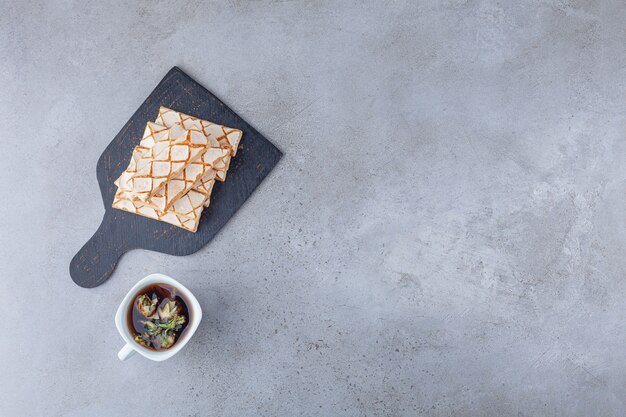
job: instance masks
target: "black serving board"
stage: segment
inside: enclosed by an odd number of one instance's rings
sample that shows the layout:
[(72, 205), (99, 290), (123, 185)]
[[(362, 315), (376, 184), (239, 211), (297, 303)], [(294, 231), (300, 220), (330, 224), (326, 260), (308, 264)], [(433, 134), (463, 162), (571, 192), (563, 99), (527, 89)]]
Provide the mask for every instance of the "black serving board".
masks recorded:
[[(165, 76), (104, 151), (97, 163), (97, 177), (105, 208), (104, 219), (93, 236), (74, 257), (70, 264), (70, 273), (74, 282), (82, 287), (91, 288), (100, 285), (110, 277), (119, 259), (125, 252), (139, 248), (180, 256), (191, 254), (199, 250), (212, 239), (242, 205), (278, 162), (282, 154), (275, 146), (210, 92), (178, 68), (174, 67)], [(169, 224), (112, 208), (112, 204), (116, 188), (114, 182), (128, 165), (132, 150), (139, 142), (147, 122), (156, 119), (160, 105), (203, 119), (242, 130), (243, 135), (237, 155), (232, 159), (225, 183), (216, 183), (212, 193), (210, 206), (203, 211), (197, 232), (193, 233)]]

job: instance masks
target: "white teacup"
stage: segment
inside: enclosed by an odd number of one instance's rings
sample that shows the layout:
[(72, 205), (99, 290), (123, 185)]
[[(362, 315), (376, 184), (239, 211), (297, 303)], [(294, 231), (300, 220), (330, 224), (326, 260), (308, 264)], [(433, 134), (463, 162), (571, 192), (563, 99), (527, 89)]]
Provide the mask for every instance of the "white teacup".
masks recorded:
[[(142, 279), (130, 289), (122, 301), (117, 311), (115, 318), (116, 327), (126, 344), (118, 353), (119, 360), (125, 360), (133, 354), (137, 352), (143, 356), (154, 361), (163, 361), (173, 356), (177, 353), (186, 345), (197, 329), (202, 317), (202, 311), (200, 305), (194, 295), (185, 287), (180, 283), (170, 277), (159, 273), (154, 273)], [(144, 287), (155, 283), (162, 283), (175, 287), (178, 291), (189, 304), (188, 307), (191, 312), (189, 319), (190, 320), (186, 330), (182, 336), (171, 348), (161, 351), (155, 351), (147, 348), (134, 341), (132, 331), (128, 328), (127, 317), (128, 312), (136, 296), (138, 291)]]

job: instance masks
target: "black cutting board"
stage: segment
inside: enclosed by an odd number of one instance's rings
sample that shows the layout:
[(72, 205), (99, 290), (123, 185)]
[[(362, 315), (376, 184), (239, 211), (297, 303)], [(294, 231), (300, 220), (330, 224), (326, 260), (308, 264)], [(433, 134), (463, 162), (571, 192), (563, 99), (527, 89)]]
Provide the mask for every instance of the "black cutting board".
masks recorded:
[[(178, 68), (174, 66), (165, 76), (104, 151), (97, 163), (97, 177), (105, 208), (105, 214), (100, 226), (93, 236), (74, 257), (70, 264), (70, 273), (74, 282), (82, 287), (91, 288), (100, 285), (110, 277), (120, 257), (129, 250), (140, 248), (179, 256), (191, 254), (199, 250), (212, 239), (242, 205), (278, 162), (282, 154), (275, 146), (210, 92)], [(225, 183), (216, 182), (212, 193), (210, 206), (203, 211), (197, 232), (193, 233), (169, 224), (112, 208), (112, 204), (116, 188), (114, 182), (127, 166), (133, 149), (139, 142), (147, 122), (155, 120), (160, 106), (165, 106), (192, 116), (242, 130), (243, 134), (237, 155), (232, 158)]]

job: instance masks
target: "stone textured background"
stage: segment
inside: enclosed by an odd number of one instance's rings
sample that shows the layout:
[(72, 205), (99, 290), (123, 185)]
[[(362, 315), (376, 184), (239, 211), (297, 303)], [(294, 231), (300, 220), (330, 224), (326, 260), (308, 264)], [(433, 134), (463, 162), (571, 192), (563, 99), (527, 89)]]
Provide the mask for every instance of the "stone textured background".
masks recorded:
[[(370, 3), (319, 1), (124, 1), (89, 4), (79, 1), (0, 1), (0, 124), (1, 128), (0, 283), (2, 326), (0, 341), (0, 415), (5, 416), (135, 416), (150, 408), (152, 416), (609, 416), (626, 416), (626, 9), (622, 1), (391, 1)], [(286, 153), (280, 164), (213, 242), (192, 257), (174, 257), (138, 250), (124, 256), (110, 282), (90, 291), (75, 286), (67, 273), (70, 260), (96, 229), (104, 212), (94, 172), (99, 154), (171, 66), (177, 65), (220, 97)], [(206, 313), (197, 335), (178, 356), (162, 364), (136, 357), (122, 364), (115, 355), (122, 343), (112, 320), (119, 300), (138, 279), (157, 270), (179, 279), (196, 293)]]

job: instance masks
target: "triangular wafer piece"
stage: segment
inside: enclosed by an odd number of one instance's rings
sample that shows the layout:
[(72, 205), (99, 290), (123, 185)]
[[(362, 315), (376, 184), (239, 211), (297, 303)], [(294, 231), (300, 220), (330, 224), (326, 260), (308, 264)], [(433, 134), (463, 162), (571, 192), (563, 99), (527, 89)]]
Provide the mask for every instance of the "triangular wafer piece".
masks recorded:
[[(206, 174), (194, 188), (177, 200), (174, 203), (167, 211), (188, 219), (193, 220), (201, 215), (202, 209), (208, 207), (210, 203), (210, 198), (215, 181), (216, 171), (212, 171)], [(201, 200), (200, 195), (204, 197)]]
[[(215, 180), (208, 177), (215, 174), (213, 170), (203, 179), (204, 182), (201, 188), (196, 187), (184, 195), (179, 199), (165, 212), (157, 209), (153, 205), (142, 202), (134, 198), (132, 194), (118, 189), (114, 200), (113, 207), (124, 210), (145, 215), (145, 216), (159, 220), (167, 215), (175, 215), (175, 216), (181, 220), (197, 220), (201, 215), (203, 208), (209, 205), (211, 193)], [(172, 218), (171, 216), (165, 218)], [(178, 224), (175, 225), (182, 227)]]
[[(215, 171), (211, 169), (194, 187), (175, 201), (170, 207), (165, 210), (156, 210), (163, 213), (167, 212), (175, 214), (191, 220), (194, 220), (201, 215), (203, 206), (210, 197), (212, 189), (212, 183), (214, 183)], [(149, 205), (154, 207), (154, 203)]]
[(191, 189), (190, 191), (177, 200), (174, 204), (168, 211), (168, 212), (189, 220), (195, 220), (200, 217), (206, 201), (210, 196)]
[(171, 212), (161, 213), (150, 206), (133, 198), (133, 195), (118, 189), (112, 205), (114, 208), (141, 215), (152, 219), (166, 222), (182, 228), (192, 232), (196, 232), (200, 219), (199, 213), (193, 221), (189, 219)]
[(217, 162), (215, 166), (216, 174), (216, 179), (222, 182), (224, 182), (226, 178), (226, 174), (228, 170), (230, 163), (230, 161), (231, 157), (229, 156)]
[(207, 137), (215, 137), (224, 146), (230, 148), (231, 155), (235, 156), (243, 132), (241, 130), (219, 125), (209, 121), (196, 118), (174, 110), (161, 106), (155, 123), (166, 127), (170, 127), (176, 124), (180, 125), (187, 129), (202, 130)]
[[(199, 119), (171, 109), (161, 106), (159, 110), (159, 114), (155, 122), (160, 125), (168, 127), (179, 125), (187, 129), (202, 130), (207, 137), (214, 138), (218, 140), (222, 147), (229, 149), (231, 157), (236, 155), (237, 149), (243, 133), (241, 130), (219, 125), (206, 120)], [(217, 174), (217, 180), (224, 182), (230, 161), (230, 157), (224, 158), (224, 163), (215, 167)]]

